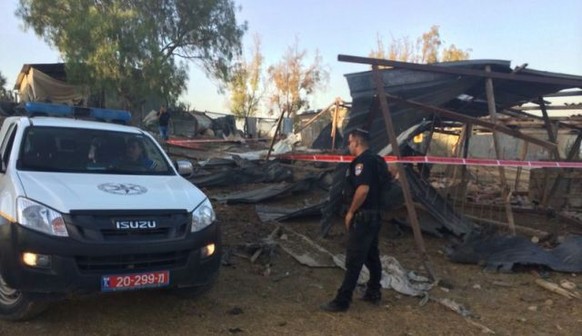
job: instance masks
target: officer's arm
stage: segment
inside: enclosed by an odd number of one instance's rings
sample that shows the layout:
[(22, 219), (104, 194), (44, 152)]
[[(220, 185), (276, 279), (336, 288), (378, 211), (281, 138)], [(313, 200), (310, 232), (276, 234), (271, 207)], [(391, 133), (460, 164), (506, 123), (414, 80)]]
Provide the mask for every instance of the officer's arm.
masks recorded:
[(354, 214), (360, 207), (364, 202), (366, 198), (369, 191), (369, 186), (367, 185), (359, 185), (356, 190), (350, 207), (348, 211), (349, 213)]

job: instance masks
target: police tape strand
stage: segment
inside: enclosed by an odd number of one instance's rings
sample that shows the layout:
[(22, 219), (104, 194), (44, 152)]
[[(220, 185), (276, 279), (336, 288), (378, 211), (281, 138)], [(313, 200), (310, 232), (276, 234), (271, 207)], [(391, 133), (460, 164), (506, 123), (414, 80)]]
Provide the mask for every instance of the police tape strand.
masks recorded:
[[(395, 156), (384, 156), (384, 160), (388, 163), (423, 163), (453, 165), (482, 166), (515, 167), (546, 168), (582, 168), (582, 162), (554, 161), (533, 161), (505, 160), (474, 158), (469, 159), (461, 158), (442, 157), (432, 156), (406, 156), (399, 159)], [(348, 155), (312, 154), (283, 154), (275, 156), (280, 159), (303, 161), (342, 163), (350, 163), (354, 158), (354, 156)]]

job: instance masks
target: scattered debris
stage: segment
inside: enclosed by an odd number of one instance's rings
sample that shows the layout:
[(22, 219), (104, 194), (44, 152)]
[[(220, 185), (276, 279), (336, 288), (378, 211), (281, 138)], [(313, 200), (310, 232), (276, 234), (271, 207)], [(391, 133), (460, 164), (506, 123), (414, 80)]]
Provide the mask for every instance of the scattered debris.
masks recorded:
[(279, 246), (287, 253), (303, 265), (311, 267), (335, 267), (336, 265), (333, 259), (333, 254), (328, 251), (305, 236), (289, 228), (285, 228), (286, 235), (286, 239), (279, 239), (278, 242)]
[(575, 298), (580, 299), (581, 297), (579, 293), (570, 291), (560, 287), (559, 285), (540, 278), (539, 278), (535, 280), (535, 283), (541, 287), (552, 292), (563, 296), (569, 299), (571, 299)]
[(570, 281), (564, 279), (560, 281), (560, 286), (565, 289), (570, 290), (575, 290), (576, 288), (576, 284)]
[(493, 281), (492, 284), (496, 286), (503, 287), (514, 287), (514, 285), (510, 283), (501, 281)]
[(247, 203), (256, 203), (277, 197), (293, 193), (309, 191), (319, 178), (318, 176), (310, 176), (294, 183), (290, 183), (282, 182), (283, 183), (269, 185), (258, 189), (233, 193), (223, 196), (214, 196), (211, 198), (217, 201), (228, 204)]
[(259, 205), (255, 207), (257, 214), (262, 222), (276, 221), (280, 222), (282, 221), (304, 217), (315, 216), (321, 215), (321, 210), (325, 204), (326, 200), (324, 200), (312, 205), (304, 207), (292, 209)]
[(469, 237), (460, 245), (448, 250), (447, 254), (450, 260), (460, 263), (483, 264), (487, 270), (509, 272), (517, 265), (541, 265), (546, 266), (555, 271), (566, 272), (582, 272), (582, 236), (567, 236), (562, 243), (553, 249), (549, 250), (544, 249), (534, 244), (528, 239), (521, 236), (513, 236), (496, 234), (487, 236), (476, 234)]
[[(412, 271), (408, 271), (401, 266), (397, 259), (391, 256), (381, 255), (382, 273), (381, 286), (385, 289), (392, 289), (399, 293), (411, 296), (424, 296), (433, 286), (433, 285), (428, 278), (418, 275)], [(364, 265), (363, 267), (358, 280), (358, 284), (366, 284), (369, 278), (369, 271)], [(334, 259), (339, 267), (345, 270), (345, 255), (337, 255)]]

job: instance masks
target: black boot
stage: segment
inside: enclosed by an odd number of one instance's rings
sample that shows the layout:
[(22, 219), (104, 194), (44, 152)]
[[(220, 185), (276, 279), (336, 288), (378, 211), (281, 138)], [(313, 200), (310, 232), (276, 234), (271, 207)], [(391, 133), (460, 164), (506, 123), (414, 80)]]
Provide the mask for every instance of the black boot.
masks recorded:
[(341, 301), (335, 299), (327, 303), (320, 305), (320, 309), (329, 312), (343, 312), (347, 311), (349, 307), (349, 303)]
[(363, 295), (361, 299), (364, 301), (377, 305), (381, 302), (381, 292), (379, 291), (366, 291), (364, 295)]

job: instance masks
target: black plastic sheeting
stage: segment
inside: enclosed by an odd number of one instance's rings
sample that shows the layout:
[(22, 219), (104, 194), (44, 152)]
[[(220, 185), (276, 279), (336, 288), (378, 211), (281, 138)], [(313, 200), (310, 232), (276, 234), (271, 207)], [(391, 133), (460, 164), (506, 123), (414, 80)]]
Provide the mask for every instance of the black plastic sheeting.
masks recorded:
[(423, 179), (414, 171), (410, 165), (405, 165), (408, 180), (414, 200), (422, 205), (436, 220), (441, 225), (438, 227), (425, 225), (421, 220), (420, 225), (422, 230), (437, 236), (444, 236), (450, 234), (457, 237), (463, 237), (469, 234), (475, 226), (473, 222), (464, 217), (454, 209), (446, 199), (441, 196), (439, 192), (430, 185), (427, 181)]
[[(408, 179), (414, 201), (420, 203), (432, 218), (434, 220), (420, 220), (419, 224), (422, 231), (438, 237), (442, 237), (451, 235), (457, 237), (463, 237), (469, 234), (473, 230), (474, 224), (460, 214), (427, 182), (421, 178), (412, 165), (405, 164), (404, 166)], [(330, 192), (330, 198), (333, 194), (333, 200), (338, 203), (333, 207), (330, 200), (322, 205), (321, 235), (326, 236), (331, 228), (333, 215), (341, 213), (341, 193), (345, 179), (345, 170), (349, 166), (346, 164), (342, 164), (342, 169), (338, 169), (333, 173), (340, 176), (331, 187)], [(391, 189), (392, 199), (391, 209), (382, 209), (386, 212), (404, 205), (404, 199), (401, 187), (398, 183), (393, 183)], [(401, 224), (408, 225), (408, 223), (399, 223)]]
[(202, 171), (189, 178), (192, 183), (199, 187), (231, 186), (235, 185), (251, 183), (267, 183), (289, 181), (294, 177), (291, 169), (283, 166), (273, 160), (266, 163), (257, 163), (246, 160), (235, 160), (237, 167), (223, 167), (221, 170), (210, 173)]
[(459, 245), (448, 250), (447, 255), (450, 260), (457, 263), (478, 264), (482, 265), (488, 270), (506, 272), (510, 272), (517, 266), (544, 266), (555, 271), (561, 272), (578, 273), (582, 272), (582, 236), (567, 236), (564, 241), (553, 249), (547, 250), (533, 243), (527, 238), (520, 236), (495, 235), (483, 236), (475, 234)]
[(211, 198), (217, 201), (228, 204), (236, 204), (241, 203), (252, 204), (293, 193), (307, 191), (312, 189), (319, 179), (319, 176), (310, 176), (293, 183), (283, 183), (272, 185), (257, 189), (246, 191), (232, 193), (224, 196), (214, 196)]
[(322, 202), (309, 206), (298, 208), (288, 208), (274, 207), (262, 205), (257, 205), (255, 208), (257, 214), (262, 222), (275, 221), (280, 221), (278, 222), (294, 219), (309, 217), (320, 216), (321, 214), (321, 209), (326, 201), (322, 201)]
[[(324, 127), (317, 137), (312, 143), (311, 148), (315, 149), (328, 150), (332, 149), (332, 145), (334, 142), (331, 133), (332, 127), (332, 123), (330, 123), (325, 127)], [(339, 129), (336, 128), (336, 133), (335, 144), (334, 148), (338, 148), (342, 146), (344, 142), (343, 138)]]

